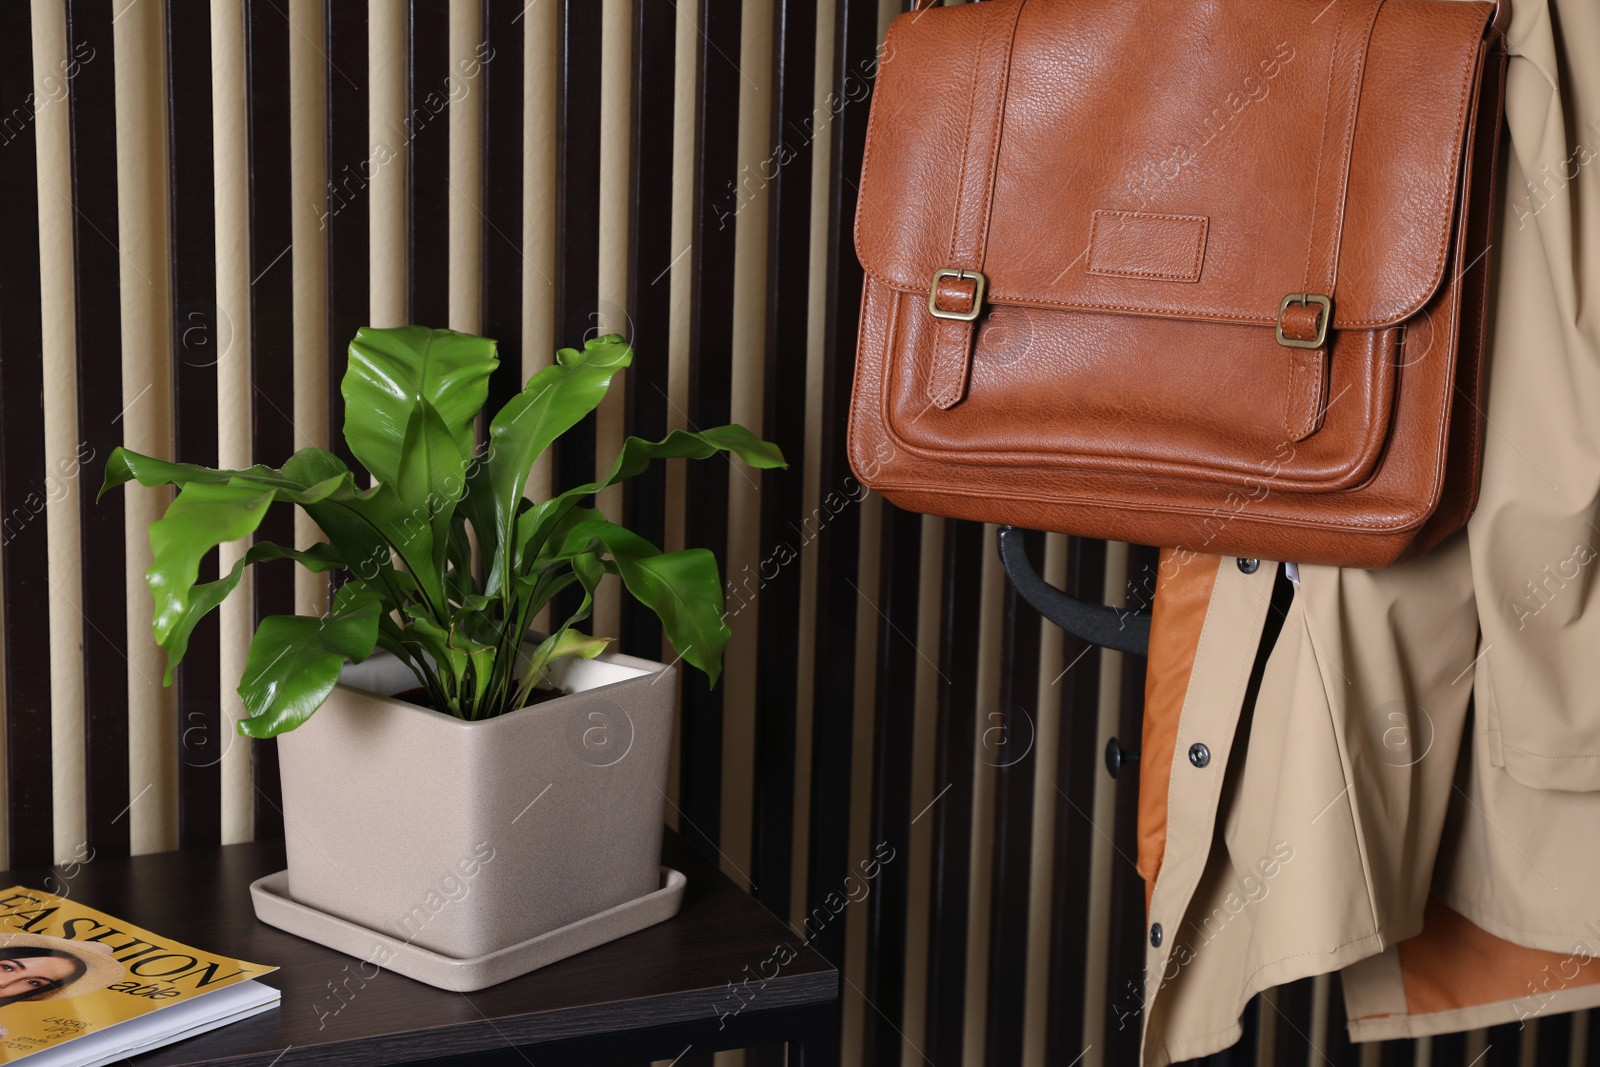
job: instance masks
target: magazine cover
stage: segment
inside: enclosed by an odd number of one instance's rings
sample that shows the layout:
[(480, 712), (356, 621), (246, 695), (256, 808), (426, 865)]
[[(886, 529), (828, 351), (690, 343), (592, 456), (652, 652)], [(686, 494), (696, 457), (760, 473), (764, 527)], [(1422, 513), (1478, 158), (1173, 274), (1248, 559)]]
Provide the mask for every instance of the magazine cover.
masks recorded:
[(0, 890), (0, 1063), (8, 1063), (264, 975), (275, 969), (196, 949), (62, 897), (20, 886)]

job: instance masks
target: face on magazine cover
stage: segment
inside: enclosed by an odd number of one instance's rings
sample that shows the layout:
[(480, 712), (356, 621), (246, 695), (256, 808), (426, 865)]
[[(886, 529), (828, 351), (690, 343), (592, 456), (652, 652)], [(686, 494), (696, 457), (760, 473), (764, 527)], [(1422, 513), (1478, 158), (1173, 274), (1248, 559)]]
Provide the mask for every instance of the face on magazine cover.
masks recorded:
[(112, 957), (109, 947), (95, 942), (79, 942), (41, 935), (18, 933), (0, 936), (0, 1008), (19, 1001), (34, 1001), (70, 997), (100, 990), (126, 977), (126, 970)]

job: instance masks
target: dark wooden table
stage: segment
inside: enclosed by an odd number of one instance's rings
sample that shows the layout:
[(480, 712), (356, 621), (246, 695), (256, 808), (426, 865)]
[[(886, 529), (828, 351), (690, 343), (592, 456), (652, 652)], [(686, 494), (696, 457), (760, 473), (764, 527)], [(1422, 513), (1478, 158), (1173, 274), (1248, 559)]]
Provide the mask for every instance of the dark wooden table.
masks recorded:
[[(281, 968), (262, 980), (282, 990), (282, 1004), (272, 1011), (128, 1061), (141, 1067), (367, 1065), (425, 1062), (468, 1065), (627, 1065), (733, 1048), (789, 1044), (791, 1065), (830, 1067), (839, 1062), (838, 972), (788, 928), (669, 832), (663, 860), (689, 878), (682, 910), (674, 919), (471, 995), (446, 992), (385, 971), (374, 975), (362, 962), (256, 921), (248, 892), (250, 881), (285, 867), (282, 843), (255, 843), (89, 862), (68, 881), (70, 898), (194, 946)], [(44, 886), (47, 874), (63, 881), (64, 873), (38, 867), (0, 874), (0, 885)], [(770, 960), (780, 944), (795, 952), (773, 978)]]

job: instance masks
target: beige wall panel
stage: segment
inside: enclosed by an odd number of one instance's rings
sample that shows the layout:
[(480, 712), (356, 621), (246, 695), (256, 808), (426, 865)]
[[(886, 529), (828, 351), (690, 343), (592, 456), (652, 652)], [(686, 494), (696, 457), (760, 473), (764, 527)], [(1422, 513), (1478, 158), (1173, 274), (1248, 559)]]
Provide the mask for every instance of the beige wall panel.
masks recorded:
[[(687, 429), (685, 417), (689, 388), (690, 307), (693, 227), (696, 66), (700, 37), (693, 20), (680, 7), (677, 11), (674, 74), (674, 146), (671, 164), (672, 196), (671, 247), (675, 250), (667, 281), (670, 288), (670, 319), (668, 343), (668, 430)], [(683, 461), (669, 461), (666, 468), (666, 500), (663, 547), (667, 552), (684, 548), (684, 508), (685, 474)], [(678, 797), (681, 742), (681, 715), (675, 731), (673, 757), (669, 771), (668, 795)], [(669, 822), (676, 827), (679, 821), (676, 811), (670, 811)]]
[[(166, 176), (166, 107), (163, 12), (160, 5), (119, 0), (113, 20), (115, 60), (119, 253), (122, 350), (122, 441), (133, 450), (164, 457), (172, 456), (170, 279)], [(131, 847), (135, 854), (177, 847), (175, 691), (162, 685), (166, 658), (151, 634), (152, 599), (143, 577), (152, 560), (147, 527), (162, 516), (172, 492), (131, 488), (126, 499), (126, 577), (129, 691), (128, 729)]]
[(937, 696), (940, 676), (937, 664), (941, 623), (945, 521), (932, 516), (923, 516), (922, 525), (916, 646), (922, 654), (917, 666), (913, 736), (911, 746), (912, 773), (910, 803), (912, 822), (906, 862), (909, 866), (906, 923), (905, 991), (902, 1008), (903, 1063), (921, 1062), (927, 1022), (926, 1003), (934, 818), (933, 811), (949, 783), (935, 779), (937, 732)]
[(369, 0), (368, 46), (369, 124), (372, 176), (369, 193), (371, 267), (369, 324), (385, 328), (409, 323), (406, 295), (407, 277), (406, 195), (407, 191), (406, 85), (407, 9), (405, 0)]
[(481, 2), (477, 0), (450, 0), (450, 71), (445, 88), (450, 103), (448, 112), (450, 164), (449, 181), (449, 328), (467, 333), (482, 334), (484, 226), (485, 218), (482, 209), (482, 170), (483, 61), (494, 62), (480, 48), (484, 43)]
[[(523, 381), (551, 362), (556, 348), (554, 313), (556, 166), (556, 87), (559, 5), (549, 2), (534, 2), (525, 9), (521, 19), (525, 28), (524, 110), (523, 299)], [(537, 462), (528, 481), (529, 495), (537, 500), (551, 496), (552, 472), (548, 455)], [(535, 625), (543, 625), (544, 612)]]
[[(1041, 623), (1039, 672), (1035, 720), (1034, 769), (1029, 899), (1029, 931), (1025, 989), (1023, 1059), (1024, 1067), (1045, 1067), (1049, 981), (1049, 958), (1051, 906), (1053, 899), (1052, 866), (1056, 817), (1060, 803), (1057, 759), (1061, 728), (1061, 694), (1067, 675), (1062, 631), (1047, 619)], [(1065, 584), (1067, 573), (1067, 539), (1058, 533), (1047, 535), (1043, 577), (1059, 588)], [(1030, 613), (1034, 609), (1021, 603), (1017, 610)], [(1076, 670), (1084, 661), (1072, 665)]]
[(68, 109), (56, 80), (68, 55), (62, 0), (31, 0), (36, 100), (53, 99), (36, 111), (44, 372), (45, 450), (50, 469), (41, 473), (47, 480), (50, 603), (53, 842), (56, 857), (69, 859), (86, 838), (85, 798), (81, 785), (84, 774), (83, 694), (81, 653), (83, 618), (77, 606), (81, 577), (80, 492), (78, 463), (81, 438), (77, 427), (74, 300), (73, 211), (67, 196), (71, 186)]
[[(1089, 1067), (1102, 1064), (1105, 1028), (1108, 1020), (1108, 996), (1123, 997), (1127, 989), (1109, 990), (1107, 932), (1110, 928), (1112, 867), (1116, 864), (1132, 862), (1114, 852), (1116, 782), (1107, 775), (1096, 772), (1092, 818), (1096, 829), (1090, 857), (1090, 900), (1084, 924), (1088, 940), (1085, 965), (1086, 975), (1083, 1041), (1089, 1048), (1084, 1062)], [(1106, 742), (1118, 732), (1123, 653), (1103, 649), (1099, 690), (1099, 726), (1096, 751), (1103, 751)], [(1103, 603), (1115, 606), (1125, 605), (1128, 548), (1126, 544), (1108, 542)]]
[[(741, 162), (740, 183), (751, 190), (735, 220), (735, 281), (733, 293), (733, 347), (730, 418), (757, 433), (762, 433), (769, 191), (760, 177), (762, 164), (772, 152), (771, 91), (773, 12), (769, 0), (743, 0), (741, 27), (738, 158)], [(705, 461), (725, 470), (729, 497), (729, 536), (725, 578), (736, 579), (741, 588), (757, 588), (756, 596), (731, 622), (733, 636), (725, 656), (723, 741), (722, 846), (741, 869), (750, 870), (753, 863), (754, 772), (756, 760), (756, 685), (761, 557), (771, 547), (760, 544), (760, 474), (737, 461), (715, 458)]]
[[(630, 209), (632, 52), (632, 5), (630, 0), (604, 0), (601, 54), (599, 244), (598, 304), (587, 332), (591, 337), (615, 332), (631, 339), (633, 332), (628, 316), (628, 260)], [(596, 478), (607, 475), (625, 437), (626, 393), (630, 376), (625, 373), (618, 378), (596, 412)], [(596, 592), (591, 633), (615, 637), (620, 631), (621, 584), (617, 578), (607, 578)], [(619, 485), (597, 495), (596, 506), (615, 522), (622, 519), (622, 489)], [(635, 339), (635, 361), (666, 358), (661, 338)], [(580, 338), (564, 338), (562, 344), (579, 344)]]
[[(695, 123), (698, 55), (703, 42), (692, 16), (681, 7), (677, 9), (675, 53), (672, 237), (674, 256), (669, 267), (670, 313), (667, 426), (671, 430), (688, 429), (685, 413), (689, 402), (690, 333), (694, 248)], [(668, 551), (683, 549), (685, 476), (684, 461), (668, 461), (664, 546)]]
[[(290, 69), (292, 226), (294, 405), (295, 447), (328, 447), (331, 439), (342, 433), (342, 427), (330, 426), (328, 406), (327, 230), (326, 95), (326, 62), (320, 41), (324, 22), (324, 0), (288, 0)], [(327, 578), (296, 566), (296, 613), (319, 616), (327, 609)], [(295, 537), (298, 547), (324, 539), (319, 529), (305, 512), (296, 508)], [(275, 465), (287, 457), (265, 457)]]
[[(217, 258), (216, 297), (219, 314), (231, 323), (231, 344), (218, 352), (218, 463), (224, 468), (243, 467), (253, 462), (251, 440), (251, 320), (249, 259), (248, 166), (243, 14), (241, 0), (212, 0), (211, 11), (216, 254)], [(252, 633), (253, 603), (252, 582), (242, 582), (219, 609), (221, 636), (220, 668), (222, 709), (229, 734), (222, 759), (222, 840), (226, 843), (248, 840), (254, 835), (252, 742), (238, 736), (234, 724), (246, 714), (234, 688), (242, 674)], [(219, 565), (225, 574), (244, 553), (242, 542), (221, 545)]]
[(997, 751), (996, 742), (1004, 734), (994, 734), (1001, 670), (1005, 576), (998, 557), (995, 526), (985, 525), (978, 647), (964, 665), (958, 658), (952, 669), (977, 669), (973, 776), (972, 832), (969, 856), (969, 908), (967, 938), (966, 1001), (963, 1054), (966, 1065), (982, 1065), (987, 1019), (987, 995), (993, 834), (992, 830)]

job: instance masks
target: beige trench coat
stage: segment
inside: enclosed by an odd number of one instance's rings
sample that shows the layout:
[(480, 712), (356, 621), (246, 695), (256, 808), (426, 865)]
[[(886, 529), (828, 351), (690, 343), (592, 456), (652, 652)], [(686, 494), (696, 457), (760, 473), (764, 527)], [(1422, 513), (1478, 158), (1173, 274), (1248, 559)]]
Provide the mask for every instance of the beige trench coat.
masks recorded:
[[(1154, 1067), (1224, 1049), (1239, 1037), (1242, 1008), (1259, 990), (1320, 973), (1341, 971), (1352, 1038), (1369, 1040), (1455, 1031), (1600, 1005), (1600, 580), (1600, 324), (1600, 1), (1512, 0), (1507, 117), (1510, 133), (1498, 261), (1482, 497), (1468, 529), (1419, 560), (1382, 572), (1301, 566), (1291, 602), (1271, 561), (1246, 574), (1233, 558), (1163, 556), (1154, 612), (1140, 801), (1140, 866), (1148, 881), (1151, 934), (1144, 995), (1145, 1063)], [(1254, 661), (1263, 630), (1280, 632), (1262, 667)]]

